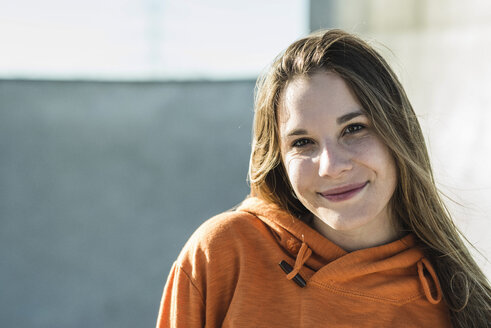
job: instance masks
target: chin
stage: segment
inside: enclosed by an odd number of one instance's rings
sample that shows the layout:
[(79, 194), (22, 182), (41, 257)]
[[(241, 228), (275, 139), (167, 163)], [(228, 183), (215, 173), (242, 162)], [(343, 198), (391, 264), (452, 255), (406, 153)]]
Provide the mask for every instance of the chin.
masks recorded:
[(338, 231), (348, 231), (357, 229), (367, 224), (370, 220), (365, 216), (361, 216), (343, 215), (339, 213), (334, 213), (330, 211), (324, 212), (325, 211), (320, 211), (317, 216), (319, 219), (321, 221), (332, 229)]

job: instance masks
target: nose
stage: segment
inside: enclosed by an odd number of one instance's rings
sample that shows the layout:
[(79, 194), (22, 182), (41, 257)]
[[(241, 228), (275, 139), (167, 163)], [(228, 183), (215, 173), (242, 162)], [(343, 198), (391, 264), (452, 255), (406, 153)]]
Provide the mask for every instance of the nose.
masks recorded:
[(323, 147), (318, 159), (318, 164), (319, 176), (324, 177), (329, 177), (334, 178), (338, 177), (353, 168), (353, 164), (350, 152), (345, 149), (340, 145), (330, 144), (329, 146)]

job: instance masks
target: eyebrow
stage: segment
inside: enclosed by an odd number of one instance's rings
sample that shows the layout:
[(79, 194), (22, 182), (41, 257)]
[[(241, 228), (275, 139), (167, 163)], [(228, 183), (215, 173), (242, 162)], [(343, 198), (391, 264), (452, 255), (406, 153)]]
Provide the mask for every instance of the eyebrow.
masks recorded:
[(361, 116), (366, 114), (359, 110), (344, 115), (336, 119), (337, 124), (342, 124), (356, 117)]
[[(354, 118), (360, 116), (365, 116), (366, 114), (359, 110), (352, 112), (344, 115), (336, 119), (337, 124), (339, 125), (349, 121)], [(305, 135), (308, 134), (307, 130), (303, 129), (294, 129), (287, 134), (286, 137), (301, 135)]]
[(307, 131), (308, 130), (302, 129), (297, 129), (293, 130), (287, 134), (287, 137), (299, 135), (304, 135), (308, 134)]

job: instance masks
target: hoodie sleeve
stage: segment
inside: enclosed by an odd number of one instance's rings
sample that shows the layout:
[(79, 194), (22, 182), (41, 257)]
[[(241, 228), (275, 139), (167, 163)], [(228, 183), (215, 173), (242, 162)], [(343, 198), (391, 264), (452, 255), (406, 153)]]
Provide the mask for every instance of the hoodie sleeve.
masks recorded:
[(201, 293), (192, 282), (187, 274), (176, 261), (173, 265), (164, 289), (163, 295), (160, 306), (156, 327), (159, 328), (169, 327), (176, 328), (184, 327), (188, 328), (201, 327), (205, 327), (205, 305)]

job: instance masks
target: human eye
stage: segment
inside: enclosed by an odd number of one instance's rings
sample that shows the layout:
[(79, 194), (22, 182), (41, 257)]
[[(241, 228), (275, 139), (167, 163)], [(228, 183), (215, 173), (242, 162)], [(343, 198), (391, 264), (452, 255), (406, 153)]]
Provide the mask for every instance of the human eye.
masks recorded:
[(294, 148), (300, 148), (312, 143), (313, 142), (309, 139), (305, 138), (301, 138), (292, 142), (291, 146)]
[(348, 135), (357, 133), (361, 131), (367, 127), (363, 124), (355, 123), (356, 124), (351, 124), (346, 127), (343, 132), (344, 135)]

